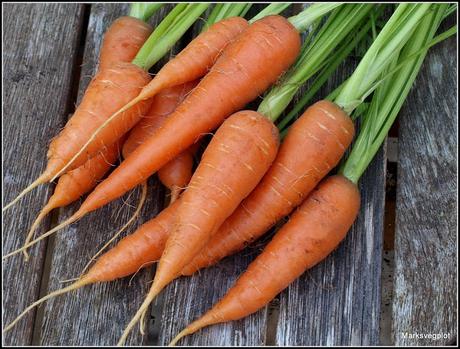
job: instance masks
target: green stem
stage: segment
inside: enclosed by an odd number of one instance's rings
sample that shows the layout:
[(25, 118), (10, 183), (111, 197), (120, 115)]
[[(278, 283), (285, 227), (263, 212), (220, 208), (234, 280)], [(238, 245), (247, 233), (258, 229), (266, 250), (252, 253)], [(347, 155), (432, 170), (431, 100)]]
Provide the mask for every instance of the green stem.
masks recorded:
[[(357, 34), (353, 33), (346, 42), (344, 42), (328, 61), (323, 70), (318, 73), (317, 76), (307, 91), (299, 100), (288, 114), (282, 119), (278, 125), (278, 129), (282, 130), (300, 113), (313, 97), (330, 77), (338, 67), (365, 36), (368, 32), (371, 26), (371, 21), (368, 21), (359, 31)], [(340, 93), (337, 89), (333, 92)], [(333, 96), (329, 96), (329, 98), (334, 98)]]
[(369, 95), (377, 79), (387, 67), (388, 65), (398, 53), (401, 48), (407, 41), (422, 18), (427, 12), (431, 4), (400, 4), (377, 37), (363, 58), (335, 101), (341, 107), (349, 114)]
[(224, 4), (220, 3), (215, 5), (213, 9), (209, 15), (201, 31), (202, 32), (206, 31), (211, 25), (223, 19), (238, 16), (242, 17), (248, 12), (252, 5), (251, 3), (228, 3)]
[(290, 69), (282, 80), (280, 84), (272, 88), (259, 106), (258, 111), (273, 121), (276, 121), (283, 111), (291, 102), (301, 85), (315, 74), (325, 68), (329, 62), (325, 57), (329, 57), (343, 40), (345, 40), (350, 32), (359, 25), (372, 9), (373, 6), (369, 4), (359, 4), (355, 5), (346, 5), (334, 10), (311, 44), (304, 45), (302, 52), (294, 66)]
[(285, 9), (291, 5), (291, 3), (272, 3), (266, 7), (250, 20), (249, 23), (252, 23), (266, 16), (278, 14), (285, 10)]
[[(390, 74), (392, 78), (386, 80), (376, 89), (367, 113), (363, 118), (361, 130), (347, 160), (341, 167), (339, 172), (356, 184), (378, 151), (403, 104), (413, 84), (428, 50), (433, 42), (439, 42), (439, 39), (448, 37), (444, 33), (434, 39), (432, 39), (443, 18), (446, 9), (445, 5), (436, 5), (435, 9), (427, 14), (401, 50), (399, 56), (393, 56), (392, 62), (388, 63), (385, 75)], [(396, 69), (404, 61), (403, 66)], [(419, 53), (422, 48), (424, 53)], [(450, 29), (447, 33), (453, 33)], [(397, 70), (398, 74), (393, 73)]]
[(175, 7), (164, 19), (157, 27), (143, 46), (134, 59), (132, 63), (137, 65), (147, 71), (165, 55), (170, 49), (191, 26), (207, 8), (210, 4), (184, 4), (177, 4)]
[(322, 17), (333, 10), (337, 7), (343, 5), (340, 3), (317, 3), (310, 6), (298, 14), (289, 18), (288, 19), (293, 26), (300, 32), (304, 31), (314, 22), (318, 19)]
[(164, 5), (163, 3), (132, 3), (130, 7), (130, 9), (129, 16), (137, 18), (145, 22), (147, 22), (152, 15)]

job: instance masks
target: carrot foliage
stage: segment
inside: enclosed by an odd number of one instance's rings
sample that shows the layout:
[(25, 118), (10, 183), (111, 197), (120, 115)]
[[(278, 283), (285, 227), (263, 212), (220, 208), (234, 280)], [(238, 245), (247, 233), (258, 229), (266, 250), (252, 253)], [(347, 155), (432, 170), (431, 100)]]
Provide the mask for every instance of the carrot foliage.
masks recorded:
[(384, 79), (380, 80), (379, 84), (374, 93), (367, 112), (362, 117), (361, 130), (351, 152), (346, 161), (341, 167), (340, 172), (347, 178), (356, 183), (364, 172), (379, 149), (389, 130), (400, 110), (411, 88), (420, 69), (429, 47), (455, 33), (456, 27), (450, 29), (437, 37), (433, 38), (449, 7), (445, 4), (435, 6), (429, 11), (409, 37), (409, 39), (398, 55), (393, 57), (384, 74)]
[(137, 18), (145, 22), (158, 10), (165, 5), (162, 3), (132, 3), (130, 7), (130, 9), (129, 16)]
[(148, 70), (163, 57), (191, 26), (209, 6), (209, 4), (193, 3), (189, 4), (181, 3), (175, 6), (156, 28), (137, 54), (132, 63), (137, 65), (145, 70)]

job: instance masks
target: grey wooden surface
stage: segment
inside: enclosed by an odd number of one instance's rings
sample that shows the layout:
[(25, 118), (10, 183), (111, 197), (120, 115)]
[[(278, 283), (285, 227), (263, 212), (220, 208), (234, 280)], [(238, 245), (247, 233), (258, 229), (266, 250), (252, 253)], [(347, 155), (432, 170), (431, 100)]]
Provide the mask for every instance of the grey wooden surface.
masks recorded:
[[(4, 72), (3, 130), (3, 198), (5, 203), (11, 200), (43, 171), (46, 163), (46, 152), (50, 140), (64, 124), (67, 113), (68, 99), (71, 89), (73, 65), (77, 48), (82, 18), (82, 6), (75, 4), (64, 5), (52, 4), (11, 4), (4, 4), (3, 61)], [(39, 296), (46, 243), (34, 249), (30, 262), (24, 263), (22, 253), (3, 262), (3, 305), (2, 309), (3, 321), (8, 323), (24, 308)], [(20, 247), (30, 226), (41, 208), (51, 193), (52, 185), (45, 185), (33, 191), (3, 215), (3, 253)], [(4, 344), (26, 345), (31, 343), (34, 327), (35, 311), (31, 311), (14, 329), (3, 336)], [(46, 229), (50, 227), (50, 219), (46, 219), (42, 226)]]
[[(446, 345), (456, 340), (457, 302), (456, 298), (457, 280), (457, 223), (457, 152), (458, 138), (456, 130), (458, 125), (457, 106), (457, 66), (455, 38), (451, 38), (431, 50), (428, 55), (417, 79), (416, 84), (400, 114), (399, 157), (396, 217), (395, 262), (395, 275), (393, 313), (393, 333), (395, 345)], [(441, 334), (441, 338), (437, 340), (418, 338), (413, 334)]]
[[(395, 332), (428, 323), (427, 331), (442, 331), (442, 325), (455, 336), (456, 306), (454, 299), (455, 233), (455, 147), (457, 140), (454, 128), (456, 111), (452, 107), (456, 101), (452, 86), (456, 44), (451, 40), (433, 50), (434, 61), (426, 64), (406, 106), (402, 113), (399, 164), (404, 175), (398, 187), (398, 228), (396, 240), (400, 276), (396, 278), (393, 323)], [(94, 73), (102, 35), (113, 19), (126, 12), (126, 4), (46, 5), (5, 5), (4, 58), (5, 62), (4, 145), (4, 203), (31, 181), (31, 174), (37, 174), (44, 168), (45, 152), (49, 140), (63, 124)], [(380, 284), (386, 153), (383, 147), (361, 181), (362, 207), (360, 215), (344, 242), (325, 261), (306, 273), (278, 296), (269, 306), (245, 319), (210, 327), (184, 339), (180, 345), (366, 345), (379, 344)], [(153, 270), (141, 271), (130, 283), (129, 278), (102, 285), (94, 285), (55, 299), (29, 315), (4, 337), (4, 345), (114, 345), (149, 288)], [(26, 266), (19, 255), (3, 263), (4, 283), (3, 319), (7, 323), (39, 295), (63, 286), (59, 281), (77, 276), (90, 257), (129, 217), (135, 210), (124, 203), (137, 204), (139, 191), (91, 214), (33, 250), (33, 258)], [(265, 242), (258, 242), (251, 247), (190, 278), (182, 278), (170, 285), (154, 304), (147, 336), (141, 337), (136, 329), (127, 341), (129, 345), (165, 345), (177, 331), (204, 312), (219, 299), (260, 251)], [(30, 226), (33, 218), (50, 194), (53, 186), (43, 186), (5, 214), (3, 228), (15, 234), (4, 235), (4, 253), (18, 247), (22, 241), (18, 236)], [(163, 204), (164, 191), (153, 178), (149, 183), (148, 199), (139, 220), (126, 233), (133, 231), (137, 225), (156, 214)], [(68, 217), (80, 205), (77, 203), (55, 214), (41, 226), (42, 232)], [(347, 65), (334, 80), (339, 81), (352, 71), (352, 65)], [(435, 204), (422, 189), (429, 186), (437, 194)], [(436, 270), (435, 280), (417, 278), (421, 270), (432, 276)], [(424, 288), (428, 290), (432, 304), (423, 304)], [(22, 6), (30, 6), (26, 16), (15, 16)], [(416, 342), (404, 342), (395, 337), (396, 344), (412, 344)], [(430, 250), (425, 249), (425, 240), (430, 241)], [(437, 181), (430, 174), (439, 173)], [(420, 222), (427, 222), (423, 231)], [(443, 86), (447, 78), (451, 85)], [(163, 12), (150, 21), (155, 22)], [(13, 148), (8, 144), (21, 144)]]

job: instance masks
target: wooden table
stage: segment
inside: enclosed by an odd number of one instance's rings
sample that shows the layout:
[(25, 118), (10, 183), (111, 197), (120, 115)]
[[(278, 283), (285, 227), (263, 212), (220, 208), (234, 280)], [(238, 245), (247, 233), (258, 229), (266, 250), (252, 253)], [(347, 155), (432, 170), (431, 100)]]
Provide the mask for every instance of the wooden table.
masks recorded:
[[(401, 345), (440, 345), (456, 342), (456, 174), (457, 137), (456, 80), (456, 39), (452, 38), (431, 49), (399, 118), (398, 150), (392, 156), (384, 145), (360, 182), (362, 206), (360, 215), (344, 242), (323, 262), (303, 275), (264, 309), (242, 320), (208, 328), (183, 340), (184, 345), (370, 345), (382, 343)], [(4, 72), (3, 161), (4, 203), (8, 202), (44, 169), (47, 145), (73, 111), (95, 70), (100, 42), (105, 29), (116, 17), (127, 13), (127, 4), (10, 4), (4, 6)], [(55, 299), (29, 314), (12, 330), (3, 336), (5, 345), (114, 345), (146, 293), (154, 270), (145, 269), (133, 277), (106, 284), (94, 285)], [(135, 192), (93, 213), (32, 250), (32, 259), (25, 264), (20, 254), (3, 262), (3, 322), (8, 323), (29, 304), (40, 296), (61, 287), (60, 281), (78, 276), (86, 262), (114, 231), (124, 223), (133, 212), (131, 205), (137, 203), (139, 192)], [(182, 278), (171, 284), (153, 306), (147, 336), (141, 337), (136, 330), (127, 341), (129, 345), (165, 345), (175, 333), (217, 301), (264, 245), (260, 242), (191, 278)], [(28, 195), (4, 214), (3, 254), (21, 246), (24, 235), (36, 215), (52, 192), (53, 185), (45, 185)], [(150, 182), (148, 199), (137, 225), (161, 211), (165, 192), (154, 177)], [(358, 59), (351, 58), (321, 92), (323, 96), (353, 71)], [(76, 203), (51, 215), (40, 228), (43, 232), (68, 217), (80, 204)], [(414, 338), (414, 334), (440, 333), (446, 336), (438, 340)], [(384, 195), (396, 178), (396, 195)], [(166, 14), (162, 9), (150, 22), (156, 23)], [(387, 180), (387, 165), (393, 169), (391, 180)]]

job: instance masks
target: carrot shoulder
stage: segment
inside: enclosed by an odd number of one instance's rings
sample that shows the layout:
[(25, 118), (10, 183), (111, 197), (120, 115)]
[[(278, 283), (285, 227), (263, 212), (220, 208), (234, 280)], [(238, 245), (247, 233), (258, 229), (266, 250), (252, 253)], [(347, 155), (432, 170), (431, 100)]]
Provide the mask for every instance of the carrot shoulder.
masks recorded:
[(343, 239), (358, 215), (360, 203), (360, 195), (357, 186), (343, 176), (333, 176), (324, 180), (310, 195), (291, 217), (289, 221), (280, 229), (264, 250), (250, 265), (224, 297), (210, 310), (202, 317), (191, 324), (174, 339), (171, 344), (175, 344), (182, 337), (210, 325), (242, 318), (262, 308), (299, 276), (307, 270), (327, 257), (338, 245)]
[(152, 32), (152, 29), (150, 25), (139, 19), (128, 16), (124, 16), (115, 20), (108, 29), (104, 35), (99, 58), (99, 70), (103, 70), (122, 62), (128, 63), (132, 61), (140, 49)]

